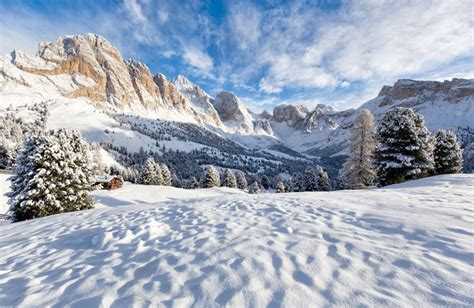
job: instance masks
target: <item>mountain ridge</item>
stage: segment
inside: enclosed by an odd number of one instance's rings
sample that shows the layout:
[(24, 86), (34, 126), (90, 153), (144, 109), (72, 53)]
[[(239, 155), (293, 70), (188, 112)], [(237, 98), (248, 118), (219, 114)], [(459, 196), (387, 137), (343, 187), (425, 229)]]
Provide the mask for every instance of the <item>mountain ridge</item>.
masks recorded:
[(103, 37), (95, 34), (62, 36), (51, 43), (39, 43), (37, 56), (32, 56), (17, 50), (0, 57), (0, 94), (11, 94), (27, 96), (35, 95), (46, 100), (64, 98), (88, 100), (98, 108), (114, 112), (135, 115), (150, 119), (193, 123), (250, 148), (262, 149), (289, 148), (298, 152), (323, 157), (343, 155), (350, 126), (359, 110), (365, 108), (370, 110), (378, 121), (389, 109), (401, 106), (413, 108), (424, 116), (428, 127), (432, 130), (443, 128), (456, 130), (461, 129), (471, 129), (474, 124), (474, 80), (454, 78), (450, 81), (424, 81), (401, 79), (391, 86), (383, 86), (378, 96), (356, 109), (337, 111), (330, 106), (318, 105), (311, 109), (298, 105), (278, 105), (270, 112), (252, 113), (233, 92), (221, 91), (214, 98), (184, 76), (179, 75), (169, 81), (161, 72), (153, 74), (145, 63), (131, 59), (125, 60), (118, 49)]

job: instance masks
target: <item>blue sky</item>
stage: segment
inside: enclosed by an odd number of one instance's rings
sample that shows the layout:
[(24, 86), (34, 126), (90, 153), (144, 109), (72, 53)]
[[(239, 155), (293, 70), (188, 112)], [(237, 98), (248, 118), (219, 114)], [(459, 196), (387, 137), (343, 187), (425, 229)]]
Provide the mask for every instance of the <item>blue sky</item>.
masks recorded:
[(0, 53), (6, 53), (15, 48), (34, 53), (39, 41), (52, 41), (60, 36), (71, 34), (97, 33), (107, 38), (119, 48), (125, 58), (137, 59), (147, 64), (153, 73), (162, 72), (171, 79), (181, 73), (213, 95), (222, 90), (234, 91), (247, 106), (256, 111), (267, 109), (282, 103), (301, 103), (310, 108), (321, 102), (341, 109), (355, 107), (375, 96), (384, 84), (391, 84), (400, 78), (430, 79), (441, 80), (455, 77), (474, 78), (474, 35), (473, 0), (441, 1), (384, 1), (370, 0), (346, 1), (340, 0), (328, 1), (172, 1), (134, 0), (20, 1), (0, 0)]

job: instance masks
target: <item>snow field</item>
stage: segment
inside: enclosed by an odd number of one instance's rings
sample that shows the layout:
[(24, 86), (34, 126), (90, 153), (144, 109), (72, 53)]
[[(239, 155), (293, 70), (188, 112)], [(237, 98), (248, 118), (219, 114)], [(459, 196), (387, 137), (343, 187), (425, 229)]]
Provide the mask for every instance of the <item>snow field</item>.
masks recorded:
[(381, 189), (350, 191), (249, 195), (230, 189), (183, 190), (174, 188), (127, 185), (122, 190), (94, 192), (100, 206), (94, 210), (66, 214), (0, 226), (0, 305), (39, 306), (47, 305), (98, 306), (181, 306), (216, 307), (221, 306), (244, 307), (313, 307), (325, 305), (350, 306), (360, 305), (379, 306), (472, 306), (474, 281), (473, 224), (474, 177), (470, 175), (450, 175), (423, 179)]

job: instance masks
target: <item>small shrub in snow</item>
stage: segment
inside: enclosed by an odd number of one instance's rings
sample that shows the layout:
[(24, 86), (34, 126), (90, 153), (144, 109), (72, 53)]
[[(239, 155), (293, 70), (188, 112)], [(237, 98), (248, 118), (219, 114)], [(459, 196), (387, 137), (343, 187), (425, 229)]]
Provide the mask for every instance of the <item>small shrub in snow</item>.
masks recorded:
[(377, 130), (377, 138), (379, 142), (375, 155), (380, 184), (387, 185), (402, 182), (408, 179), (414, 179), (426, 176), (433, 170), (433, 141), (427, 128), (425, 127), (423, 117), (417, 114), (411, 108), (396, 108), (386, 113)]
[(435, 165), (435, 170), (436, 174), (442, 174), (457, 173), (461, 172), (462, 168), (463, 161), (462, 156), (462, 151), (459, 144), (458, 144), (456, 136), (453, 132), (444, 130), (438, 130), (435, 135), (434, 161)]
[(260, 188), (258, 182), (256, 181), (254, 181), (253, 184), (250, 185), (249, 190), (249, 194), (258, 194), (260, 192)]
[(208, 166), (204, 172), (203, 177), (202, 183), (204, 188), (220, 187), (220, 177), (219, 173), (212, 165)]
[(230, 169), (226, 169), (223, 180), (222, 186), (225, 187), (233, 188), (237, 188), (237, 185), (236, 178)]

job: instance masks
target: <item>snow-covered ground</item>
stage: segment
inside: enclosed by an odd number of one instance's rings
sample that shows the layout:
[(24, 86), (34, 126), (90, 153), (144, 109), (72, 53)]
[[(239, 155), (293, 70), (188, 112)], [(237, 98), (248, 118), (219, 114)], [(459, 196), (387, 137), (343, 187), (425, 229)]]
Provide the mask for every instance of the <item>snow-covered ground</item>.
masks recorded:
[(99, 205), (97, 209), (0, 226), (0, 306), (62, 306), (66, 304), (79, 307), (104, 306), (188, 306), (279, 307), (317, 307), (325, 305), (348, 306), (474, 306), (474, 300), (474, 175), (448, 175), (429, 178), (380, 189), (351, 191), (251, 195), (228, 189), (195, 190), (129, 185), (120, 190), (95, 192)]

